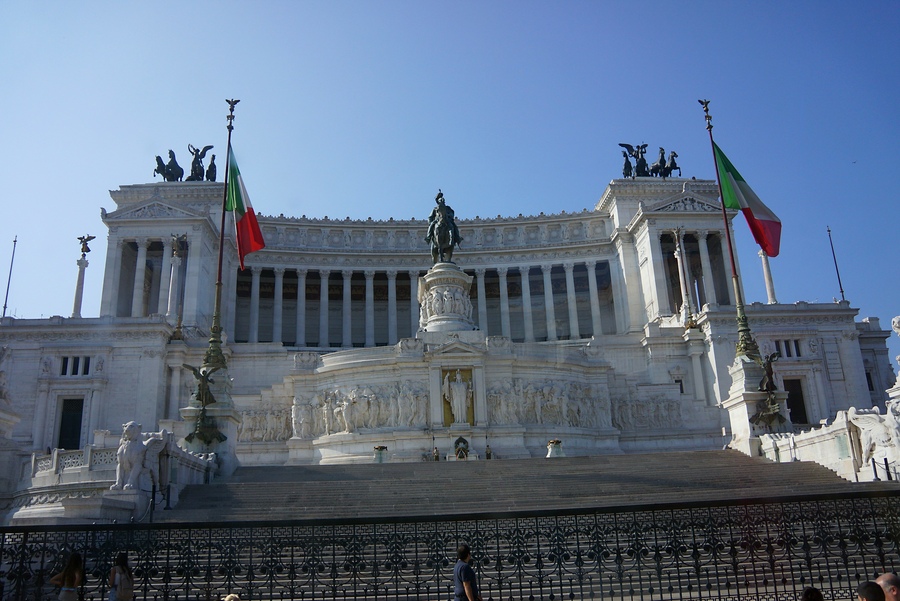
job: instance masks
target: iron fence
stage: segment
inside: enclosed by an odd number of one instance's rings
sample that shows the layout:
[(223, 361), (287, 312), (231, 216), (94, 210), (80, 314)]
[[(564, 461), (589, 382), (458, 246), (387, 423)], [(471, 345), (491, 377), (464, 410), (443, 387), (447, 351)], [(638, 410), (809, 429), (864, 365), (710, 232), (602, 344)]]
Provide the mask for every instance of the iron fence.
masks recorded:
[(900, 500), (895, 496), (859, 496), (802, 501), (713, 506), (687, 506), (628, 511), (577, 512), (543, 515), (426, 520), (283, 523), (116, 525), (3, 529), (0, 553), (0, 600), (9, 601), (54, 599), (57, 593), (47, 579), (61, 569), (69, 552), (78, 551), (85, 557), (87, 577), (79, 592), (81, 599), (107, 599), (107, 575), (117, 551), (128, 550), (136, 579), (135, 594), (140, 601), (216, 600), (235, 592), (245, 601), (299, 600), (452, 600), (452, 572), (457, 544), (469, 543), (485, 601), (590, 599), (599, 601), (722, 600), (794, 601), (805, 586), (819, 587), (827, 599), (853, 599), (857, 583), (898, 567), (898, 535), (900, 531)]

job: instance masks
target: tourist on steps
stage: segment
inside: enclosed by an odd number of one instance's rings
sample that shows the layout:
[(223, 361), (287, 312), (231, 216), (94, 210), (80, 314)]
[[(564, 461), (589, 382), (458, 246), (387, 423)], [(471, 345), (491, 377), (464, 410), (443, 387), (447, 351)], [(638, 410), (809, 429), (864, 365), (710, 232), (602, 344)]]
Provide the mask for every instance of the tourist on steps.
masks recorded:
[(59, 601), (78, 601), (77, 588), (82, 584), (83, 578), (83, 564), (81, 556), (78, 552), (72, 552), (63, 571), (51, 577), (50, 583), (60, 587)]
[(454, 589), (455, 601), (483, 601), (479, 592), (475, 573), (470, 564), (472, 558), (470, 547), (466, 544), (461, 544), (457, 549), (458, 560), (454, 569)]

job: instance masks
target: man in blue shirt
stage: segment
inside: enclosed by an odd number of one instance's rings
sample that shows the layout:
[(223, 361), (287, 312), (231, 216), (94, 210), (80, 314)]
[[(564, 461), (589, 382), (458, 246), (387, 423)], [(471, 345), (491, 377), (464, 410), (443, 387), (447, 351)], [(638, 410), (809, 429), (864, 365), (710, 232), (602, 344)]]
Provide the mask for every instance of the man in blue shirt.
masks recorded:
[(475, 572), (469, 563), (472, 560), (470, 547), (466, 544), (461, 544), (457, 549), (458, 560), (454, 569), (454, 587), (455, 601), (482, 601), (482, 597), (479, 593)]

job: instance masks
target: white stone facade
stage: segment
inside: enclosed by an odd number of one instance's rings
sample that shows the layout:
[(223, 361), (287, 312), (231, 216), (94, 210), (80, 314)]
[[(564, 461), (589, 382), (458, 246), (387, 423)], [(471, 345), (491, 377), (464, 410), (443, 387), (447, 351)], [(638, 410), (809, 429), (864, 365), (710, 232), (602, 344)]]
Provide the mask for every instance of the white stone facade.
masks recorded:
[[(725, 237), (715, 181), (640, 178), (611, 181), (594, 210), (578, 213), (486, 219), (456, 219), (465, 244), (453, 256), (464, 280), (472, 282), (468, 299), (452, 297), (438, 307), (434, 292), (420, 293), (431, 262), (425, 238), (426, 220), (360, 221), (258, 216), (268, 248), (247, 258), (248, 269), (239, 273), (232, 237), (226, 236), (222, 320), (235, 410), (242, 416), (233, 440), (238, 461), (245, 465), (372, 461), (374, 447), (385, 446), (383, 460), (418, 461), (436, 446), (445, 456), (460, 435), (468, 440), (474, 458), (490, 443), (494, 458), (546, 456), (547, 440), (560, 439), (567, 455), (722, 447), (730, 439), (730, 422), (721, 404), (728, 399), (737, 333)], [(2, 319), (0, 345), (8, 348), (1, 365), (12, 412), (11, 438), (25, 457), (55, 448), (83, 448), (99, 430), (115, 431), (131, 420), (185, 434), (191, 427), (179, 421), (195, 380), (182, 364), (200, 365), (206, 348), (214, 300), (222, 183), (181, 182), (123, 186), (111, 193), (117, 209), (101, 213), (109, 234), (100, 318)], [(779, 389), (787, 389), (794, 424), (815, 424), (849, 408), (884, 407), (885, 390), (895, 383), (885, 344), (888, 335), (875, 318), (856, 322), (857, 312), (846, 303), (812, 304), (748, 304), (749, 323), (764, 353), (782, 352), (775, 373)], [(422, 323), (446, 317), (471, 327), (427, 328)], [(187, 235), (176, 257), (172, 252), (172, 235)], [(179, 323), (182, 339), (171, 339)]]

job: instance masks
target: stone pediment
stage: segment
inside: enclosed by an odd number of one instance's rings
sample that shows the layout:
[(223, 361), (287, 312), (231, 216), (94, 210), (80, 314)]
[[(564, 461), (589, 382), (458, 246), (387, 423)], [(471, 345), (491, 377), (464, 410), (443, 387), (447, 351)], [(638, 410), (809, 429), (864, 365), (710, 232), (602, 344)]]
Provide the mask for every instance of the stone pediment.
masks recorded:
[(675, 197), (671, 197), (660, 202), (649, 205), (644, 208), (644, 213), (669, 212), (681, 212), (700, 213), (717, 212), (722, 210), (717, 200), (697, 195), (694, 193), (689, 192), (680, 194)]
[(441, 355), (451, 355), (458, 356), (465, 355), (481, 357), (485, 352), (484, 347), (475, 346), (471, 344), (450, 338), (447, 342), (435, 347), (433, 347), (430, 354), (434, 356)]
[(205, 215), (198, 213), (186, 210), (180, 207), (176, 207), (157, 200), (151, 200), (138, 206), (134, 206), (104, 214), (104, 221), (120, 221), (154, 219), (195, 219)]

